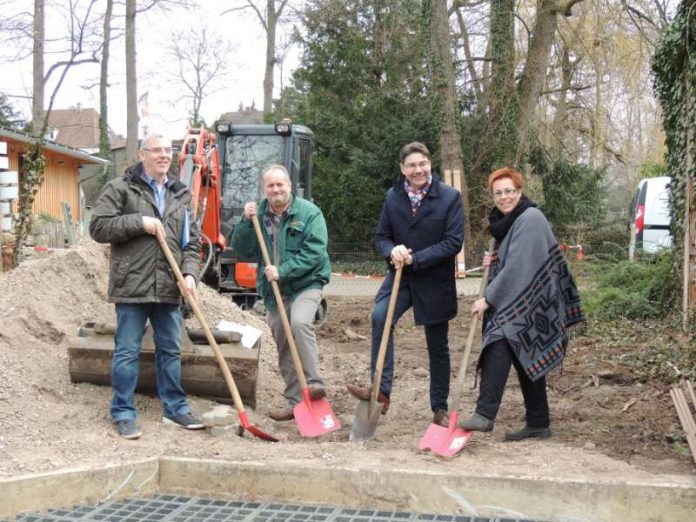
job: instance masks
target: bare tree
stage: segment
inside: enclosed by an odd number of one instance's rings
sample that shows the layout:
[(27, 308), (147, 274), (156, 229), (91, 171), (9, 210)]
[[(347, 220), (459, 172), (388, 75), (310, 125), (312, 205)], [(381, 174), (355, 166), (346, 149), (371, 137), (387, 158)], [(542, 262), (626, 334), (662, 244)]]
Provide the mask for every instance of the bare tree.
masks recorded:
[(516, 122), (517, 134), (523, 141), (532, 118), (533, 112), (540, 96), (549, 61), (550, 52), (554, 41), (559, 15), (569, 17), (573, 6), (583, 0), (539, 0), (534, 27), (520, 81), (517, 88), (518, 106)]
[(45, 119), (44, 106), (44, 53), (45, 31), (45, 17), (44, 0), (34, 0), (33, 42), (33, 63), (32, 116), (32, 132), (34, 136), (41, 137)]
[[(42, 68), (44, 64), (43, 59), (34, 58), (34, 66), (38, 68), (33, 71), (34, 83), (37, 87), (41, 78), (41, 84), (34, 96), (32, 131), (36, 139), (30, 146), (25, 158), (22, 174), (22, 183), (18, 203), (18, 217), (15, 227), (16, 245), (13, 262), (17, 264), (21, 255), (21, 246), (29, 231), (31, 214), (35, 197), (44, 181), (45, 159), (43, 154), (44, 136), (48, 127), (48, 118), (57, 95), (69, 70), (78, 64), (98, 62), (99, 45), (90, 49), (88, 41), (92, 33), (92, 10), (97, 0), (90, 0), (81, 15), (77, 7), (77, 2), (71, 0), (67, 8), (70, 34), (67, 40), (69, 44), (68, 57), (52, 64), (44, 74)], [(36, 53), (45, 53), (45, 28), (44, 24), (45, 10), (44, 0), (35, 0), (33, 47)], [(48, 108), (44, 111), (42, 105), (37, 108), (36, 104), (44, 102), (44, 88), (53, 74), (59, 70), (60, 74), (50, 96)]]
[(135, 43), (136, 33), (136, 0), (126, 0), (125, 39), (126, 79), (126, 95), (127, 99), (126, 108), (127, 115), (126, 138), (126, 163), (130, 164), (136, 161), (137, 157), (138, 145), (137, 77), (136, 62), (136, 47)]
[(127, 116), (126, 161), (129, 165), (137, 160), (138, 140), (138, 106), (136, 52), (136, 17), (140, 14), (155, 8), (166, 10), (172, 7), (188, 8), (196, 5), (194, 0), (144, 0), (139, 4), (134, 0), (126, 0), (125, 40), (126, 78), (126, 92), (127, 102), (126, 106)]
[(284, 10), (288, 4), (288, 0), (265, 0), (265, 7), (259, 7), (261, 0), (254, 1), (250, 0), (243, 0), (244, 6), (236, 7), (223, 12), (223, 14), (234, 11), (250, 9), (254, 12), (262, 26), (266, 34), (266, 44), (265, 67), (263, 86), (264, 93), (263, 112), (270, 115), (273, 111), (272, 102), (273, 102), (274, 70), (277, 61), (276, 52), (276, 39), (277, 27)]
[[(108, 123), (108, 106), (107, 99), (108, 77), (108, 70), (110, 55), (111, 29), (111, 22), (113, 10), (113, 0), (106, 0), (106, 10), (104, 15), (102, 55), (100, 67), (99, 98), (100, 102), (99, 123), (99, 146), (100, 156), (105, 159), (112, 161), (111, 140)], [(104, 174), (101, 181), (106, 181), (110, 176), (110, 171), (113, 172), (113, 164), (109, 167), (104, 166)]]
[(206, 96), (222, 88), (226, 75), (226, 68), (229, 61), (232, 49), (230, 42), (204, 29), (200, 30), (192, 28), (182, 34), (177, 32), (171, 39), (172, 43), (167, 50), (167, 54), (175, 59), (177, 64), (177, 70), (166, 75), (175, 82), (184, 86), (185, 94), (181, 97), (189, 103), (189, 124), (193, 126), (201, 126), (202, 122), (200, 114), (203, 101)]
[[(449, 14), (447, 8), (447, 0), (431, 0), (430, 27), (430, 65), (433, 85), (435, 86), (438, 103), (442, 119), (442, 123), (439, 142), (441, 163), (442, 170), (459, 171), (461, 178), (461, 193), (465, 211), (469, 211), (468, 187), (464, 173), (464, 160), (461, 142), (461, 135), (457, 124), (458, 118), (458, 100), (456, 96), (453, 60), (452, 58), (449, 22)], [(470, 219), (466, 219), (466, 237), (471, 237)]]

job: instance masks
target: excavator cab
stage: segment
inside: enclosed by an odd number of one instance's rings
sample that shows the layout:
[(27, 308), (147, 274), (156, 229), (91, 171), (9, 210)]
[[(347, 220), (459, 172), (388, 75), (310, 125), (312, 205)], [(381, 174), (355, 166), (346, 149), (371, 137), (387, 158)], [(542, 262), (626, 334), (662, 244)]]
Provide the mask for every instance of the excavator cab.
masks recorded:
[[(259, 297), (256, 291), (256, 262), (237, 255), (229, 245), (234, 228), (242, 219), (244, 204), (249, 201), (259, 201), (263, 200), (262, 175), (265, 169), (273, 164), (282, 164), (287, 168), (291, 178), (293, 193), (298, 197), (312, 199), (312, 162), (313, 132), (306, 126), (291, 123), (288, 119), (274, 124), (236, 124), (225, 120), (215, 123), (215, 136), (202, 130), (197, 138), (195, 130), (190, 130), (184, 145), (192, 151), (195, 145), (207, 145), (207, 152), (189, 152), (181, 157), (181, 178), (192, 190), (195, 199), (199, 200), (198, 208), (205, 207), (202, 214), (198, 213), (206, 245), (202, 280), (222, 292), (230, 293), (234, 302), (244, 309), (252, 309)], [(316, 318), (320, 324), (326, 317), (327, 302), (323, 301)], [(215, 209), (203, 202), (211, 199), (204, 194), (210, 194), (220, 202)], [(197, 196), (196, 183), (201, 187)]]
[[(242, 218), (244, 204), (249, 201), (259, 201), (263, 199), (262, 184), (262, 174), (268, 166), (278, 163), (283, 165), (289, 170), (294, 194), (298, 197), (311, 198), (311, 188), (312, 168), (311, 157), (313, 134), (309, 128), (284, 121), (276, 124), (260, 124), (234, 125), (228, 122), (217, 122), (216, 126), (221, 172), (221, 232), (229, 244), (235, 226)], [(233, 300), (243, 308), (252, 308), (258, 297), (255, 289), (256, 275), (256, 261), (238, 256), (229, 246), (220, 252), (215, 275), (220, 291), (231, 292)]]

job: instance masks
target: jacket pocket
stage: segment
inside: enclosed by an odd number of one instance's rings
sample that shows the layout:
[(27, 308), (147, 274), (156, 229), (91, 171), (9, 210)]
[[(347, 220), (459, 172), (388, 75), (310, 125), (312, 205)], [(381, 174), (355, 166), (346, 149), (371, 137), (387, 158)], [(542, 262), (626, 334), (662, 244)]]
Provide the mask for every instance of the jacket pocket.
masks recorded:
[(292, 252), (296, 252), (300, 250), (304, 241), (304, 225), (291, 225), (287, 228), (286, 241), (286, 249)]
[(123, 289), (128, 275), (131, 267), (130, 260), (127, 258), (123, 258), (117, 260), (114, 265), (112, 273), (112, 278), (111, 285), (113, 290), (120, 294), (122, 292), (118, 291)]

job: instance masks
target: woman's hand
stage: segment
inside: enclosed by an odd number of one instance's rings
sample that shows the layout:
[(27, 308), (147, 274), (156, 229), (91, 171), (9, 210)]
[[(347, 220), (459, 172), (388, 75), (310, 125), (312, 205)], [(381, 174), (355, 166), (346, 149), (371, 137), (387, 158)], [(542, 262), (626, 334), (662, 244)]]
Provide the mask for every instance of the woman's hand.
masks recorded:
[(471, 310), (472, 315), (476, 315), (481, 320), (485, 311), (489, 308), (489, 305), (483, 297), (476, 300), (473, 304)]
[(491, 263), (497, 259), (497, 255), (496, 252), (492, 252), (485, 251), (484, 254), (483, 263), (483, 267), (490, 266)]

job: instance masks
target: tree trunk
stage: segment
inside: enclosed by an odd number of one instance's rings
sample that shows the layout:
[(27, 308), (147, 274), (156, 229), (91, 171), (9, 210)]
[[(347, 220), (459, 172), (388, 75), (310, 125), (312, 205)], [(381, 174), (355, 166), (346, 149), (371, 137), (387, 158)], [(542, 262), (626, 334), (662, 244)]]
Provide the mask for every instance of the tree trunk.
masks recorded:
[(469, 202), (468, 188), (464, 174), (464, 163), (460, 132), (457, 126), (458, 114), (458, 102), (455, 91), (454, 70), (450, 45), (449, 19), (446, 0), (431, 0), (430, 33), (430, 56), (432, 75), (432, 82), (434, 86), (442, 119), (442, 123), (439, 141), (442, 176), (446, 170), (458, 171), (461, 179), (461, 195), (465, 213), (468, 217), (465, 221), (465, 238), (471, 238), (470, 220), (468, 214), (470, 209)]
[(126, 60), (126, 83), (127, 105), (127, 127), (126, 150), (126, 164), (132, 164), (137, 160), (138, 146), (138, 119), (137, 96), (136, 48), (135, 45), (136, 23), (136, 0), (127, 0), (126, 5), (126, 36), (125, 40)]
[[(109, 84), (108, 79), (108, 69), (110, 48), (111, 28), (111, 20), (113, 9), (113, 0), (106, 0), (106, 10), (104, 15), (103, 34), (103, 44), (102, 57), (100, 67), (100, 83), (99, 90), (100, 106), (99, 129), (100, 134), (99, 141), (99, 155), (103, 158), (113, 162), (113, 158), (111, 150), (111, 137), (109, 132), (108, 121), (107, 89)], [(101, 181), (106, 182), (112, 175), (114, 169), (113, 163), (111, 166), (103, 167), (104, 173)]]
[(41, 137), (41, 133), (45, 122), (44, 101), (44, 53), (45, 23), (44, 0), (34, 0), (33, 42), (33, 81), (32, 104), (32, 134), (36, 137)]
[(516, 122), (520, 145), (516, 158), (519, 162), (519, 154), (523, 148), (526, 132), (534, 118), (534, 111), (541, 92), (549, 61), (549, 55), (553, 43), (557, 25), (557, 9), (556, 0), (538, 0), (537, 5), (537, 10), (534, 27), (524, 68), (518, 86), (518, 106)]
[(510, 120), (510, 114), (514, 114), (514, 75), (515, 65), (514, 32), (515, 0), (491, 0), (491, 25), (489, 45), (490, 53), (490, 84), (484, 95), (488, 101), (489, 109), (489, 123), (478, 147), (478, 153), (471, 173), (472, 187), (471, 200), (478, 203), (476, 208), (472, 210), (472, 217), (477, 228), (486, 227), (485, 214), (486, 202), (488, 198), (485, 194), (486, 179), (492, 168), (510, 163), (510, 151), (516, 151), (517, 137), (512, 133), (513, 124)]
[(274, 74), (275, 56), (275, 46), (277, 19), (278, 13), (276, 13), (274, 0), (267, 0), (266, 27), (266, 53), (265, 70), (263, 84), (264, 97), (263, 104), (263, 112), (270, 115), (273, 111), (272, 105), (273, 101)]
[(561, 83), (558, 101), (555, 108), (555, 112), (552, 125), (553, 133), (551, 137), (552, 144), (551, 149), (556, 155), (560, 155), (564, 149), (566, 129), (567, 107), (567, 100), (572, 78), (574, 72), (570, 57), (570, 51), (567, 45), (562, 44), (561, 59)]

